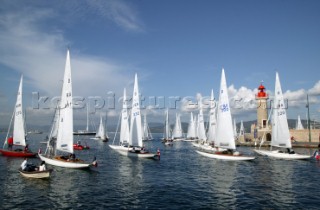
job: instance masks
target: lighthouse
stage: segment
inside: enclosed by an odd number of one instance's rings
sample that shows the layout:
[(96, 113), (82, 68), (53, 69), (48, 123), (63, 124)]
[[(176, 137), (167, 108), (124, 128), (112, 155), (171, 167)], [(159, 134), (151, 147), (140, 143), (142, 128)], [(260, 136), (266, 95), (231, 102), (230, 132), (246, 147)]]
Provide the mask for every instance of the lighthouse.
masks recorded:
[(268, 116), (267, 101), (269, 97), (265, 90), (265, 88), (261, 82), (260, 86), (258, 88), (258, 93), (256, 94), (257, 110), (257, 124), (256, 124), (258, 132), (259, 131), (264, 131), (269, 129), (267, 122)]

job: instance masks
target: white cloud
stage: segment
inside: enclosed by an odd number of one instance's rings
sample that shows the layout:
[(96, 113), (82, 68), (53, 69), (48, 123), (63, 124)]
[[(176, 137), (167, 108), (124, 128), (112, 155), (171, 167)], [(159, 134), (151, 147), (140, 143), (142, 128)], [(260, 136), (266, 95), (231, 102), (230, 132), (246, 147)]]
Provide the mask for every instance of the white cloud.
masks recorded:
[(139, 31), (138, 32), (143, 30), (142, 24), (137, 15), (135, 10), (127, 4), (126, 4), (122, 1), (117, 0), (111, 1), (96, 1), (94, 6), (91, 3), (94, 1), (89, 0), (86, 2), (90, 2), (90, 4), (95, 7), (99, 7), (100, 10), (102, 15), (106, 15), (108, 17), (121, 27), (127, 30), (135, 31)]
[[(66, 38), (61, 29), (57, 28), (53, 29), (44, 28), (42, 24), (49, 22), (58, 17), (55, 11), (50, 9), (38, 9), (29, 7), (15, 12), (9, 10), (0, 14), (0, 64), (16, 72), (24, 74), (24, 87), (28, 86), (28, 88), (39, 92), (40, 96), (49, 96), (50, 98), (60, 95), (66, 55), (66, 48), (71, 42)], [(111, 90), (115, 95), (115, 100), (122, 95), (123, 88), (132, 83), (134, 76), (133, 72), (130, 73), (133, 68), (130, 66), (115, 62), (107, 58), (85, 54), (75, 47), (70, 49), (73, 85), (74, 96), (81, 96), (87, 98), (89, 96), (100, 96), (107, 102)], [(129, 20), (133, 12), (122, 2), (110, 2), (116, 9), (112, 12), (117, 12), (118, 16), (126, 14)], [(51, 115), (43, 110), (35, 110), (29, 113), (29, 119), (36, 119), (42, 123), (48, 122), (48, 117)], [(0, 104), (7, 103), (7, 98), (0, 97)], [(105, 3), (102, 1), (96, 3), (100, 5)], [(134, 15), (131, 19), (134, 26)], [(110, 112), (110, 116), (116, 113)], [(116, 19), (116, 14), (112, 16)], [(4, 77), (1, 79), (10, 79)], [(14, 5), (9, 6), (14, 8)]]
[(320, 94), (320, 81), (318, 81), (314, 86), (313, 88), (312, 86), (312, 88), (308, 90), (308, 94), (316, 96), (319, 96)]
[(81, 17), (83, 21), (92, 21), (92, 19), (87, 17), (98, 17), (105, 22), (109, 21), (115, 24), (124, 30), (132, 32), (143, 32), (144, 28), (143, 24), (138, 15), (137, 11), (129, 2), (125, 2), (121, 0), (110, 0), (106, 1), (102, 0), (88, 0), (84, 1), (66, 1), (62, 6), (69, 8), (68, 12), (72, 11), (70, 15), (71, 16), (73, 15), (77, 17)]
[[(42, 31), (38, 26), (41, 21), (48, 19), (54, 16), (51, 10), (43, 10), (39, 11), (26, 11), (28, 14), (23, 13), (9, 14), (2, 15), (0, 26), (0, 46), (1, 44), (0, 52), (2, 56), (0, 56), (0, 63), (14, 70), (24, 74), (27, 82), (35, 88), (35, 91), (53, 96), (60, 94), (61, 84), (64, 69), (66, 53), (66, 46), (69, 41), (60, 32)], [(106, 97), (108, 91), (121, 92), (122, 88), (128, 84), (133, 78), (133, 74), (126, 74), (128, 67), (108, 60), (106, 58), (84, 54), (71, 48), (71, 63), (73, 79), (73, 85), (74, 95), (86, 96), (96, 94)]]

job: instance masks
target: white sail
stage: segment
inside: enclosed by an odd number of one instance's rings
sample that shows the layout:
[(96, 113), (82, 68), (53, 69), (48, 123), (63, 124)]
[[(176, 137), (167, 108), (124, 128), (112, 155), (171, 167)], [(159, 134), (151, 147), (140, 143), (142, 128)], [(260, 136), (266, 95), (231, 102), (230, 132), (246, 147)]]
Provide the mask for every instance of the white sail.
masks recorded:
[(296, 130), (303, 130), (304, 128), (301, 121), (300, 116), (299, 114), (298, 116), (297, 125), (296, 126)]
[(142, 133), (142, 139), (145, 140), (151, 140), (153, 138), (149, 127), (148, 124), (146, 116), (146, 113), (144, 116), (143, 128)]
[(196, 129), (195, 127), (195, 123), (193, 118), (193, 114), (191, 111), (190, 115), (190, 119), (188, 127), (187, 135), (187, 139), (194, 139), (196, 138), (196, 134), (195, 129)]
[(122, 143), (129, 142), (129, 133), (130, 135), (129, 128), (128, 114), (127, 107), (126, 90), (125, 88), (124, 90), (123, 101), (123, 105), (121, 117), (121, 122), (120, 139), (120, 144)]
[(198, 124), (198, 136), (199, 140), (205, 141), (207, 140), (206, 133), (204, 125), (204, 120), (202, 106), (202, 101), (200, 98), (199, 105)]
[(195, 129), (195, 135), (197, 139), (199, 137), (198, 132), (199, 134), (198, 130), (199, 132), (199, 122), (197, 117), (196, 115), (194, 119)]
[(276, 74), (275, 89), (274, 104), (273, 113), (273, 117), (272, 122), (273, 120), (272, 131), (272, 136), (271, 145), (274, 146), (278, 147), (291, 148), (291, 143), (289, 129), (287, 120), (286, 109), (282, 92), (280, 81), (278, 74), (277, 72)]
[(87, 104), (87, 116), (86, 129), (85, 131), (88, 132), (89, 130), (89, 107)]
[(233, 119), (233, 127), (234, 137), (237, 138), (238, 136), (237, 130), (236, 121), (237, 120)]
[(131, 115), (130, 130), (129, 144), (132, 146), (137, 146), (141, 147), (143, 146), (142, 137), (142, 127), (141, 120), (140, 105), (140, 101), (138, 83), (138, 78), (136, 73), (135, 77), (134, 88), (133, 92), (132, 107)]
[(103, 121), (102, 116), (100, 116), (100, 122), (98, 130), (95, 137), (99, 138), (104, 140), (105, 138), (106, 140), (105, 129)]
[(230, 108), (229, 103), (228, 93), (224, 69), (222, 69), (222, 72), (220, 85), (219, 100), (217, 114), (217, 125), (216, 136), (215, 145), (221, 148), (232, 149), (236, 149), (235, 144), (233, 127), (232, 123), (231, 112)]
[(57, 142), (56, 149), (60, 151), (66, 152), (73, 153), (73, 115), (72, 92), (72, 88), (71, 71), (70, 56), (69, 51), (68, 49), (67, 54), (63, 83), (61, 97), (59, 105), (59, 117), (58, 121), (59, 123), (57, 135)]
[(50, 138), (55, 138), (55, 139), (57, 138), (59, 121), (59, 101), (57, 105), (58, 106), (56, 106), (54, 115), (52, 127), (51, 132)]
[(19, 87), (17, 95), (17, 99), (16, 101), (14, 113), (14, 118), (13, 137), (13, 143), (16, 145), (26, 146), (25, 135), (25, 128), (23, 112), (22, 99), (22, 92), (23, 76), (21, 76)]
[(180, 116), (177, 112), (176, 115), (176, 120), (174, 128), (172, 133), (172, 137), (173, 139), (178, 138), (182, 138), (183, 136), (182, 128), (181, 123)]
[(241, 119), (239, 134), (239, 138), (240, 136), (244, 136), (245, 132), (243, 122)]
[(166, 113), (165, 120), (164, 135), (164, 139), (170, 139), (170, 131), (169, 116), (169, 111), (167, 108)]
[(207, 137), (209, 142), (214, 142), (215, 137), (216, 133), (216, 104), (214, 98), (213, 90), (212, 89), (211, 95), (210, 110), (209, 115), (210, 113), (209, 122), (209, 128), (207, 133)]
[(144, 117), (142, 129), (142, 139), (145, 140), (147, 139), (148, 135), (147, 127), (146, 120), (146, 115), (145, 113)]

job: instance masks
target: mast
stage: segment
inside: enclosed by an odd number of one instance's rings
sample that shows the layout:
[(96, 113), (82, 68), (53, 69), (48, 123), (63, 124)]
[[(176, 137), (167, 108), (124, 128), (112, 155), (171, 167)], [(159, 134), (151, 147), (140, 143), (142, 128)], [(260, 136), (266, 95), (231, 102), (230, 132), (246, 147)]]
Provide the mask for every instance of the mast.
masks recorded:
[(89, 130), (89, 107), (87, 104), (87, 119), (86, 132), (90, 131)]
[(309, 106), (308, 93), (307, 96), (307, 105), (306, 106), (308, 110), (308, 123), (309, 137), (309, 142), (311, 142), (311, 135), (310, 120), (310, 115)]

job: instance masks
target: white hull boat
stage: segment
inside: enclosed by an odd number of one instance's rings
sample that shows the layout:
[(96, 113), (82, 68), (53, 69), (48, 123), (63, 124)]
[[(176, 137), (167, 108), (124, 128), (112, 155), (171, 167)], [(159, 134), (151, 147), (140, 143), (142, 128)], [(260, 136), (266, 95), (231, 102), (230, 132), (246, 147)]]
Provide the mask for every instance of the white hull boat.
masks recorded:
[[(252, 160), (256, 158), (253, 156), (247, 156), (243, 155), (236, 151), (236, 149), (233, 129), (231, 112), (229, 102), (228, 91), (227, 86), (224, 69), (222, 69), (221, 79), (220, 84), (219, 101), (217, 111), (217, 118), (215, 138), (215, 148), (219, 150), (213, 152), (205, 151), (197, 151), (197, 153), (206, 157), (223, 160), (238, 161)], [(223, 150), (229, 150), (227, 151), (221, 151)]]
[(128, 151), (133, 149), (128, 147), (129, 146), (117, 145), (109, 145), (110, 148), (117, 151)]
[(198, 140), (196, 139), (184, 139), (181, 141), (190, 142), (194, 142)]
[(267, 156), (274, 159), (294, 160), (301, 160), (310, 159), (311, 157), (310, 155), (306, 155), (298, 154), (294, 153), (294, 154), (289, 153), (280, 151), (281, 150), (273, 150), (269, 151), (265, 150), (259, 150), (255, 149), (254, 151), (260, 155), (265, 156)]
[(199, 151), (196, 151), (197, 153), (206, 157), (222, 160), (233, 161), (240, 161), (249, 160), (253, 160), (256, 158), (253, 156), (246, 156), (239, 154), (240, 155), (234, 154), (224, 154), (223, 152), (215, 153), (211, 153)]
[(21, 169), (19, 169), (20, 174), (25, 177), (30, 178), (42, 179), (49, 178), (51, 174), (51, 173), (53, 170), (51, 169), (43, 171), (35, 171), (27, 172), (29, 171), (24, 171)]
[(55, 166), (63, 167), (67, 168), (80, 169), (91, 168), (89, 167), (93, 164), (84, 163), (84, 161), (78, 160), (70, 161), (60, 158), (62, 156), (58, 156), (54, 158), (50, 158), (43, 156), (40, 154), (38, 154), (39, 158), (43, 161), (44, 161), (48, 164)]
[(143, 131), (141, 122), (140, 101), (139, 97), (138, 78), (136, 73), (135, 77), (133, 94), (132, 101), (131, 117), (130, 118), (131, 122), (130, 123), (130, 129), (129, 129), (127, 109), (126, 92), (124, 90), (123, 107), (121, 118), (120, 144), (121, 145), (109, 145), (111, 149), (115, 150), (122, 155), (130, 157), (145, 158), (153, 158), (158, 156), (157, 154), (153, 154), (144, 149), (142, 131)]
[(128, 147), (120, 145), (109, 145), (110, 149), (111, 148), (120, 154), (126, 156), (130, 157), (145, 158), (156, 158), (157, 156), (157, 155), (150, 153), (146, 151), (138, 150), (134, 150), (134, 148), (132, 147)]
[[(70, 54), (68, 49), (67, 54), (66, 61), (63, 80), (61, 98), (57, 107), (55, 114), (54, 120), (49, 138), (48, 137), (47, 147), (44, 155), (39, 152), (40, 159), (48, 164), (61, 167), (79, 169), (84, 168), (88, 168), (92, 165), (95, 165), (96, 161), (91, 164), (75, 158), (74, 153), (74, 147), (73, 142), (74, 138), (73, 133), (73, 122), (72, 83), (71, 71)], [(67, 156), (63, 155), (57, 155), (58, 151), (64, 154), (68, 154)], [(73, 158), (68, 159), (68, 156), (73, 157)]]
[[(275, 88), (274, 104), (272, 116), (272, 130), (271, 147), (286, 149), (288, 150), (288, 152), (284, 152), (280, 150), (264, 150), (256, 149), (254, 150), (257, 154), (270, 157), (270, 158), (274, 159), (297, 160), (302, 160), (311, 158), (311, 156), (309, 155), (298, 154), (292, 151), (292, 147), (288, 124), (285, 104), (279, 77), (278, 73), (276, 73)], [(269, 117), (272, 115), (270, 113)], [(263, 142), (262, 140), (261, 146)]]
[(172, 146), (173, 145), (173, 141), (172, 140), (168, 140), (164, 142), (165, 145)]

